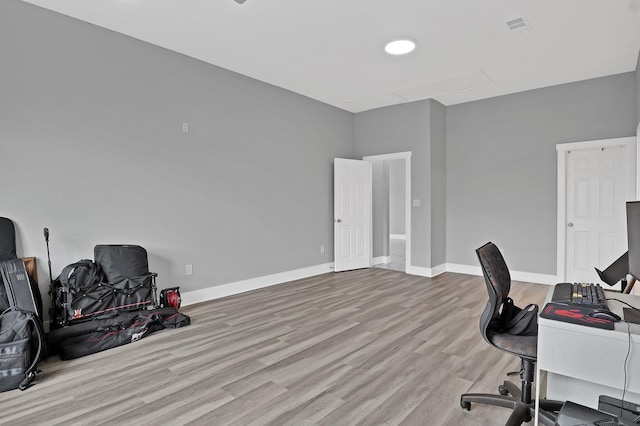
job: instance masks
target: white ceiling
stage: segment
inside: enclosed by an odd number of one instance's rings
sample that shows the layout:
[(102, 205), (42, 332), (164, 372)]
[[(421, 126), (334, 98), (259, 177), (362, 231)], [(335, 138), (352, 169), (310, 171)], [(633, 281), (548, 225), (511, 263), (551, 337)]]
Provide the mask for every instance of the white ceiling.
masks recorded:
[[(626, 72), (635, 70), (640, 44), (640, 0), (248, 0), (241, 5), (232, 0), (23, 0), (145, 41), (260, 80), (353, 112), (432, 97), (445, 105), (450, 105), (532, 89)], [(417, 49), (409, 56), (391, 57), (384, 52), (384, 43), (405, 36), (416, 41)], [(521, 32), (510, 31), (505, 22), (524, 15), (532, 28)]]

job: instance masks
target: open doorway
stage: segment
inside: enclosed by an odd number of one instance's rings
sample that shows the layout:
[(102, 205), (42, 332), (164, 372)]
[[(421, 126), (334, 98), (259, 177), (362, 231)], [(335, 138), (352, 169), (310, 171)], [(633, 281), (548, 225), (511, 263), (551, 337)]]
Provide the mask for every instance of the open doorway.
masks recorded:
[(411, 249), (411, 221), (410, 196), (411, 192), (410, 152), (397, 153), (365, 157), (362, 159), (372, 163), (372, 266), (377, 267), (405, 272), (410, 267)]

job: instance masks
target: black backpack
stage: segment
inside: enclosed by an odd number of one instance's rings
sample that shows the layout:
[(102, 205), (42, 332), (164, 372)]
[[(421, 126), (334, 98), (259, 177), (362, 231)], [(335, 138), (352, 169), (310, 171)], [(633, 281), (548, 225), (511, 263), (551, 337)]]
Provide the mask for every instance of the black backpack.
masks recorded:
[(91, 260), (83, 259), (64, 268), (57, 279), (63, 287), (76, 292), (85, 291), (91, 288), (96, 284), (100, 283), (102, 279), (99, 266)]
[[(28, 293), (25, 289), (13, 288), (15, 283), (10, 273), (13, 267), (9, 262), (5, 262), (0, 265), (1, 275), (0, 286), (3, 290), (0, 294), (0, 305), (9, 306), (0, 313), (0, 392), (18, 388), (23, 390), (30, 386), (38, 373), (37, 364), (44, 354), (44, 334), (40, 320), (35, 312), (34, 302), (30, 295), (28, 300), (23, 300)], [(29, 286), (25, 276), (21, 282), (16, 283), (26, 287)], [(22, 269), (18, 273), (27, 276), (22, 263)], [(27, 305), (34, 311), (26, 310)]]
[[(68, 325), (72, 320), (83, 317), (81, 310), (82, 306), (77, 306), (77, 299), (83, 295), (95, 292), (96, 288), (101, 286), (102, 280), (102, 276), (99, 265), (88, 259), (83, 259), (67, 266), (66, 266), (52, 284), (51, 292), (53, 300), (53, 305), (50, 313), (52, 320), (52, 327), (59, 327)], [(105, 288), (98, 299), (107, 298), (112, 298), (107, 288)]]

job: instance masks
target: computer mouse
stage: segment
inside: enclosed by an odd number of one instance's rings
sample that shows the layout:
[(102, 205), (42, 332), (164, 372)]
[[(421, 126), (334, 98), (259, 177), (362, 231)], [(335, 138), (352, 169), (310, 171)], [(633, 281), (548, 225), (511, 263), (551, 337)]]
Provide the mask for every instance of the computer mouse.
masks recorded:
[(615, 322), (621, 320), (621, 317), (614, 313), (608, 310), (604, 309), (594, 309), (589, 315), (593, 317), (598, 318), (610, 320)]

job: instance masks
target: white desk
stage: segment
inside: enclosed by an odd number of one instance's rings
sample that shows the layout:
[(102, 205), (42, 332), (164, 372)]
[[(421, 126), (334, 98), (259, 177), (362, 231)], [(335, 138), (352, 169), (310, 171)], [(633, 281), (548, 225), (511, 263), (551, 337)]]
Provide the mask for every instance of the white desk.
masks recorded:
[[(616, 322), (614, 330), (606, 330), (558, 321), (539, 317), (536, 382), (540, 385), (540, 371), (547, 371), (547, 399), (551, 399), (564, 401), (568, 400), (597, 409), (599, 395), (607, 395), (621, 399), (625, 384), (625, 358), (629, 349), (629, 342), (631, 336), (631, 349), (627, 363), (625, 400), (640, 404), (640, 325), (623, 322)], [(640, 308), (640, 296), (606, 292), (607, 298), (617, 298)], [(609, 300), (609, 309), (623, 317), (623, 303)], [(546, 302), (550, 301), (554, 287), (548, 291)], [(540, 394), (540, 386), (536, 386), (536, 401)], [(538, 404), (536, 403), (536, 424), (538, 424)]]

